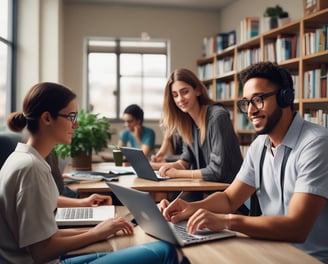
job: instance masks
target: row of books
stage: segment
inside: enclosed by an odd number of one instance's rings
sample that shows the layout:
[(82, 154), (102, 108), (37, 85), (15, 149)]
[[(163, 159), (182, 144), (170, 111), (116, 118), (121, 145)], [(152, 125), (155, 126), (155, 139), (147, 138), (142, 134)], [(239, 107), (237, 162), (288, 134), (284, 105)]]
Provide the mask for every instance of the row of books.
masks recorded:
[(203, 38), (203, 48), (202, 55), (203, 57), (207, 57), (211, 56), (216, 53), (222, 52), (223, 50), (236, 44), (236, 32), (234, 29), (233, 31), (227, 32), (217, 33), (216, 35)]
[[(229, 47), (236, 45), (237, 39), (235, 30), (228, 32), (221, 32), (216, 34), (216, 35), (203, 38), (202, 49), (202, 57), (208, 57), (213, 56), (213, 54), (219, 53)], [(245, 42), (250, 39), (259, 35), (260, 31), (260, 17), (246, 17), (240, 21), (240, 43)]]
[(240, 21), (240, 41), (241, 43), (245, 42), (254, 37), (258, 36), (260, 32), (260, 18), (258, 17), (247, 17)]
[(328, 49), (328, 24), (326, 24), (321, 27), (309, 32), (306, 32), (304, 35), (305, 51), (305, 55), (313, 54), (319, 52), (321, 52)]
[(259, 47), (256, 47), (247, 49), (241, 50), (239, 50), (237, 54), (236, 67), (238, 71), (239, 71), (251, 65), (260, 61), (260, 49)]
[(213, 64), (211, 63), (206, 63), (208, 64), (200, 65), (198, 67), (198, 76), (201, 81), (203, 81), (208, 80), (213, 78)]
[(225, 100), (229, 99), (233, 100), (235, 97), (235, 83), (232, 79), (231, 81), (224, 82), (220, 81), (217, 81), (216, 86), (216, 99), (219, 100)]
[(304, 113), (304, 119), (311, 122), (318, 124), (326, 128), (328, 128), (328, 110), (324, 110), (322, 109), (314, 110), (314, 109), (306, 113)]
[(326, 98), (328, 94), (327, 86), (328, 72), (328, 64), (323, 64), (321, 68), (320, 69), (316, 69), (309, 71), (304, 72), (304, 98)]
[(236, 123), (238, 131), (239, 130), (249, 130), (249, 131), (253, 130), (253, 127), (246, 114), (241, 113), (237, 113), (237, 123)]
[[(235, 97), (242, 97), (242, 87), (239, 87), (239, 94), (235, 94), (235, 88), (236, 84), (234, 80), (230, 80), (226, 81), (216, 81), (216, 99), (235, 99)], [(207, 64), (198, 66), (198, 76), (201, 81), (211, 80), (213, 72), (213, 64)], [(327, 87), (327, 73), (323, 76), (321, 76), (320, 80), (321, 84), (320, 85), (321, 89), (325, 91), (325, 93), (320, 93), (320, 97), (324, 97), (328, 94)], [(292, 73), (293, 85), (296, 99), (299, 98), (299, 76)], [(307, 85), (303, 86), (308, 88), (304, 90), (305, 98), (317, 98), (315, 97), (310, 97), (308, 95), (315, 96), (316, 92), (312, 93), (312, 85)], [(230, 66), (218, 71), (217, 76), (219, 77), (232, 71), (234, 67)], [(211, 92), (210, 96), (212, 96), (212, 87), (208, 87), (209, 92)], [(312, 83), (312, 78), (314, 77), (309, 77), (308, 82)], [(307, 77), (307, 74), (303, 75)], [(312, 76), (312, 74), (309, 75)], [(217, 68), (218, 70), (218, 65)]]
[(294, 95), (296, 99), (299, 98), (299, 85), (300, 87), (299, 79), (299, 75), (295, 74), (292, 74), (291, 76), (293, 81), (294, 93)]
[(231, 73), (234, 69), (234, 57), (232, 56), (228, 56), (221, 59), (217, 60), (216, 65), (216, 76), (220, 77), (228, 73)]
[(286, 60), (298, 57), (299, 55), (299, 36), (297, 35), (292, 35), (290, 36), (280, 36), (273, 40), (267, 41), (264, 46), (264, 59), (270, 61), (280, 63)]
[(218, 33), (216, 36), (216, 53), (222, 52), (224, 50), (229, 47), (236, 45), (236, 31), (234, 30), (229, 32)]

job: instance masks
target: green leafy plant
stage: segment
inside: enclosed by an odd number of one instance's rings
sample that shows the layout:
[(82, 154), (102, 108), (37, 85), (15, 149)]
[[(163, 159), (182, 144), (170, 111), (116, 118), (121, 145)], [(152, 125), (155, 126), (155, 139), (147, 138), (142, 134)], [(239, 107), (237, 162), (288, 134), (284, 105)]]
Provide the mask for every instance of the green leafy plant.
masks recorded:
[(279, 5), (274, 6), (276, 7), (270, 7), (266, 8), (266, 10), (264, 14), (264, 16), (268, 17), (272, 17), (285, 18), (289, 16), (288, 12), (284, 11), (282, 7)]
[(64, 145), (60, 144), (55, 146), (55, 151), (58, 156), (62, 158), (71, 157), (75, 157), (81, 152), (87, 155), (91, 155), (93, 150), (97, 152), (101, 151), (106, 148), (111, 135), (109, 131), (110, 124), (108, 118), (104, 117), (100, 118), (97, 116), (100, 114), (94, 114), (88, 113), (84, 110), (82, 108), (79, 112), (77, 120), (79, 125), (78, 128), (76, 128), (70, 145)]

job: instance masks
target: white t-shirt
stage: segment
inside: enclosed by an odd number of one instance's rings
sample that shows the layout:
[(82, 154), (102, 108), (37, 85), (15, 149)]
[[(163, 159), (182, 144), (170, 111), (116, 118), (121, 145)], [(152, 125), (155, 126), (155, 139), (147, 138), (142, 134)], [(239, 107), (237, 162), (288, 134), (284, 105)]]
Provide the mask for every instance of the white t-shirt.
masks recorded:
[[(0, 228), (1, 232), (0, 239), (0, 263), (34, 263), (27, 249), (27, 246), (46, 239), (53, 235), (57, 230), (54, 214), (57, 205), (58, 191), (52, 176), (50, 167), (35, 149), (25, 144), (19, 143), (14, 152), (10, 155), (0, 171)], [(58, 259), (49, 263), (59, 263)]]

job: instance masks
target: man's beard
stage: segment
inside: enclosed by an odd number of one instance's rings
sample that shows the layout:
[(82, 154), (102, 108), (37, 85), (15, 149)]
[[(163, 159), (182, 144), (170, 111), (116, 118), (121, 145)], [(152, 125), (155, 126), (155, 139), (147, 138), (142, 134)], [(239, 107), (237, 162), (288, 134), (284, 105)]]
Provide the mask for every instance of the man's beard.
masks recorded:
[(277, 107), (273, 113), (269, 116), (268, 115), (266, 124), (263, 129), (259, 130), (258, 130), (255, 132), (259, 135), (264, 134), (269, 134), (275, 127), (281, 118), (282, 114), (282, 109), (279, 107)]

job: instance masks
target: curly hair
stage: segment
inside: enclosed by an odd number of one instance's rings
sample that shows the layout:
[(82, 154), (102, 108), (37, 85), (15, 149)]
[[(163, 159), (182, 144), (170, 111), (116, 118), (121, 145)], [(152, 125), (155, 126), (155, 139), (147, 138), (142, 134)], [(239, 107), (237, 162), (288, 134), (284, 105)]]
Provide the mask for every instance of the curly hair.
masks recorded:
[(282, 67), (281, 67), (275, 63), (269, 62), (260, 62), (249, 66), (240, 72), (239, 77), (240, 80), (243, 86), (249, 79), (254, 78), (263, 78), (268, 80), (272, 83), (277, 85), (280, 89), (290, 89), (294, 91), (293, 85), (293, 81), (290, 72), (286, 69)]

